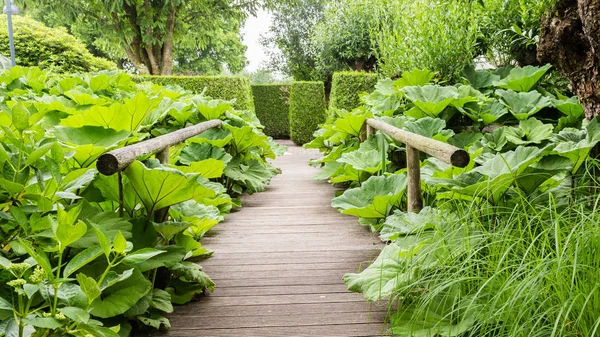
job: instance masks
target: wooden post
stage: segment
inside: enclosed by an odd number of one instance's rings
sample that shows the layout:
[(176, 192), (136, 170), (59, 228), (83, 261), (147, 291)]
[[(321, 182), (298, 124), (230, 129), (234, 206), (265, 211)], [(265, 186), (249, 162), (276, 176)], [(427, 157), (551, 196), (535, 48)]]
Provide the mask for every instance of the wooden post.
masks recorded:
[(169, 163), (170, 155), (170, 148), (168, 147), (156, 153), (155, 156), (161, 163), (162, 164), (167, 164)]
[(445, 143), (407, 131), (398, 128), (381, 121), (373, 119), (368, 119), (366, 123), (375, 129), (380, 130), (396, 140), (439, 159), (447, 163), (457, 167), (463, 167), (467, 166), (470, 160), (469, 154), (465, 151), (449, 144)]
[(422, 209), (423, 205), (420, 176), (420, 152), (411, 146), (406, 145), (407, 171), (407, 183), (408, 211), (418, 213)]
[(375, 133), (374, 131), (375, 131), (367, 122), (366, 125), (366, 130), (367, 138)]
[(100, 156), (96, 165), (99, 172), (105, 175), (111, 175), (125, 168), (140, 156), (152, 154), (162, 151), (166, 149), (168, 158), (168, 148), (203, 132), (211, 128), (221, 126), (222, 120), (211, 120), (166, 134), (158, 137), (147, 140), (106, 153)]
[[(166, 148), (155, 154), (155, 156), (161, 163), (162, 164), (168, 164), (169, 162), (170, 153), (170, 149), (171, 148), (167, 147)], [(165, 207), (154, 212), (154, 218), (155, 222), (163, 222), (167, 220), (168, 213), (169, 209), (169, 207)]]

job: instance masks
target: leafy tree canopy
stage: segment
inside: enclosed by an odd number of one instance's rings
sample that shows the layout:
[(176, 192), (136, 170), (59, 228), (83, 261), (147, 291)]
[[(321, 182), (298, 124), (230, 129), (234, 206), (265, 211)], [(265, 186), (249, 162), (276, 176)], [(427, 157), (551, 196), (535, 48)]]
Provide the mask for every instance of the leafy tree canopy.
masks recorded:
[[(124, 58), (142, 74), (167, 75), (175, 71), (204, 71), (223, 61), (234, 70), (240, 70), (245, 63), (243, 56), (245, 50), (239, 38), (239, 31), (241, 24), (247, 16), (253, 14), (261, 7), (274, 5), (275, 0), (255, 0), (251, 1), (235, 0), (75, 0), (66, 2), (51, 0), (22, 0), (34, 14), (50, 24), (68, 26), (73, 33), (92, 43), (98, 51), (115, 59)], [(205, 61), (209, 55), (212, 61)]]

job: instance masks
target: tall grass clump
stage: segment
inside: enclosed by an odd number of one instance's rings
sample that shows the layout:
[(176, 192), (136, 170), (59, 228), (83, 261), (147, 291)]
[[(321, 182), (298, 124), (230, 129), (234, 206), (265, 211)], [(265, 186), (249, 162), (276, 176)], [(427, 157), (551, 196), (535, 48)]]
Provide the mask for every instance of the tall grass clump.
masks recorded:
[[(600, 195), (593, 186), (591, 177), (587, 174), (576, 179), (578, 186), (562, 188), (562, 193), (548, 193), (533, 199), (519, 195), (513, 195), (510, 203), (493, 207), (470, 201), (454, 200), (438, 204), (441, 216), (437, 217), (436, 228), (420, 232), (412, 238), (412, 256), (402, 268), (406, 279), (400, 282), (393, 301), (395, 313), (391, 318), (391, 331), (399, 336), (429, 336), (432, 331), (438, 336), (501, 337), (600, 336)], [(395, 241), (407, 240), (408, 236)]]

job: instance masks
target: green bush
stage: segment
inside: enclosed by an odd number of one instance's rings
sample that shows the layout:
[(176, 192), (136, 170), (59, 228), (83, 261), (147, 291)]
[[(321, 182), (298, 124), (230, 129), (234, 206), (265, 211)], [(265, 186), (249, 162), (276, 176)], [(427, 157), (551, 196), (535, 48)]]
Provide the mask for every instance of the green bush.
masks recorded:
[(205, 95), (215, 98), (225, 100), (230, 100), (235, 99), (234, 108), (241, 110), (250, 110), (254, 111), (254, 105), (251, 87), (249, 78), (245, 77), (229, 76), (143, 76), (136, 79), (148, 80), (159, 85), (176, 85), (196, 93), (202, 93), (206, 88)]
[(290, 94), (290, 110), (289, 114), (290, 126), (290, 137), (293, 142), (300, 145), (311, 141), (313, 137), (313, 133), (317, 130), (318, 126), (326, 120), (326, 108), (324, 88), (323, 82), (295, 82), (291, 85)]
[[(89, 52), (84, 44), (71, 35), (63, 28), (51, 28), (29, 17), (19, 16), (13, 16), (16, 62), (19, 66), (35, 66), (61, 73), (88, 72), (94, 72), (102, 70), (116, 69), (116, 65), (108, 60), (94, 56)], [(10, 54), (7, 27), (7, 17), (3, 14), (0, 18), (0, 53), (7, 56)]]
[(361, 105), (359, 94), (366, 92), (369, 93), (374, 90), (378, 78), (375, 73), (357, 72), (336, 72), (333, 76), (329, 107), (333, 109), (344, 109), (350, 111)]
[(477, 39), (480, 33), (480, 28), (472, 6), (469, 2), (458, 0), (439, 1), (433, 0), (414, 1), (410, 0), (377, 0), (372, 2), (374, 10), (382, 11), (378, 17), (381, 21), (373, 29), (373, 37), (377, 43), (376, 56), (378, 60), (378, 72), (387, 77), (396, 77), (406, 71), (417, 69), (425, 69), (436, 71), (442, 79), (456, 82), (461, 79), (462, 71), (473, 59), (477, 54)]
[(255, 107), (256, 115), (264, 126), (264, 133), (275, 138), (288, 138), (290, 133), (289, 120), (289, 112), (290, 86), (283, 84), (267, 84), (263, 85), (252, 85), (252, 89)]

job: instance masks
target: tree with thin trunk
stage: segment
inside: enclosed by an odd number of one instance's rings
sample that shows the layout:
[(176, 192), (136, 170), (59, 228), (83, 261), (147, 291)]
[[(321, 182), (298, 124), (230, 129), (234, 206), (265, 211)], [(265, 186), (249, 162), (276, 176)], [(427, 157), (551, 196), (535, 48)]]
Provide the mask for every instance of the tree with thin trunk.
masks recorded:
[[(177, 47), (188, 50), (201, 50), (212, 43), (216, 35), (222, 37), (232, 23), (239, 30), (239, 24), (249, 15), (255, 14), (259, 8), (272, 5), (277, 0), (73, 0), (67, 1), (45, 0), (29, 0), (29, 5), (57, 17), (77, 33), (92, 34), (98, 38), (93, 45), (107, 53), (122, 53), (140, 74), (169, 75), (173, 72), (174, 58), (182, 58), (174, 53)], [(190, 58), (198, 58), (197, 53), (193, 53)]]
[(583, 106), (587, 119), (591, 119), (600, 114), (600, 73), (599, 69), (600, 55), (600, 0), (558, 0), (555, 6), (543, 21), (540, 30), (540, 39), (538, 49), (538, 59), (542, 62), (551, 63), (567, 77), (574, 93), (578, 96)]

